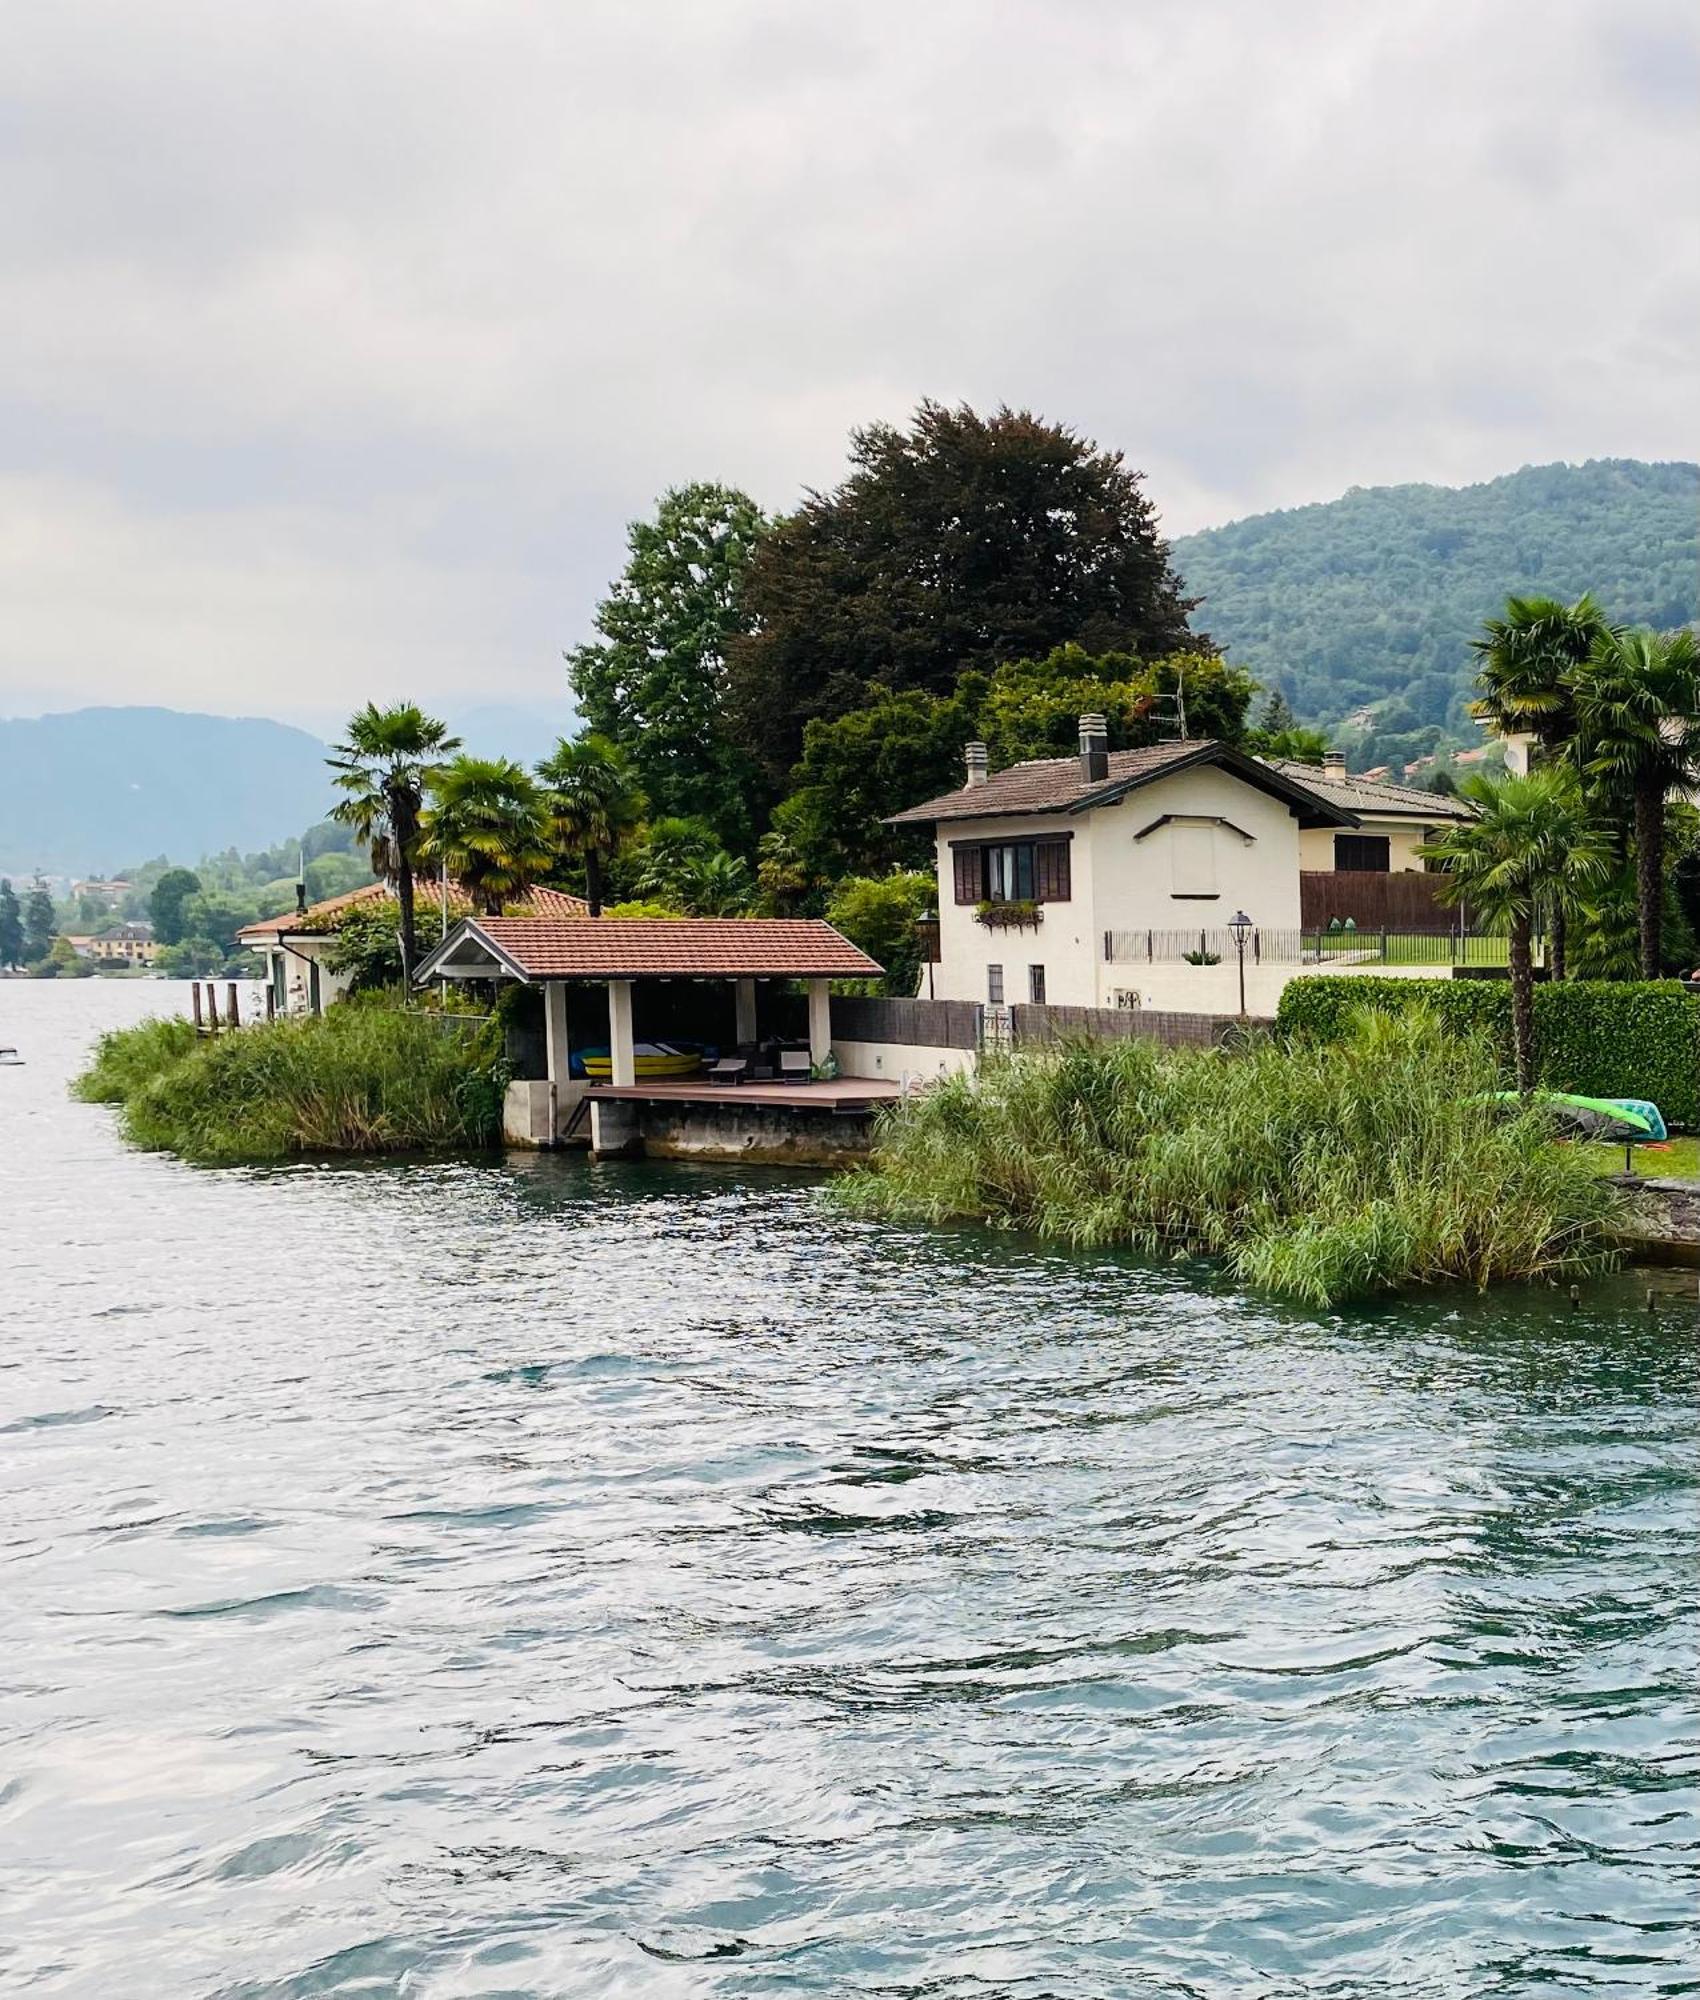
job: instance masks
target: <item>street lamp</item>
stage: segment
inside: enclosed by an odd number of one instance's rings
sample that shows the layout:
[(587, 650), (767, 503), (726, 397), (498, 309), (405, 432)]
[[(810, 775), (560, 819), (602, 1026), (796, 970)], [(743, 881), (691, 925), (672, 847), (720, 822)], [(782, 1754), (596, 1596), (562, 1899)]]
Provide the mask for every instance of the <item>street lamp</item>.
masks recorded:
[(1252, 921), (1241, 909), (1229, 921), (1227, 927), (1232, 935), (1238, 958), (1239, 992), (1239, 1015), (1242, 1020), (1246, 1018), (1245, 965), (1245, 952), (1247, 942), (1253, 927)]

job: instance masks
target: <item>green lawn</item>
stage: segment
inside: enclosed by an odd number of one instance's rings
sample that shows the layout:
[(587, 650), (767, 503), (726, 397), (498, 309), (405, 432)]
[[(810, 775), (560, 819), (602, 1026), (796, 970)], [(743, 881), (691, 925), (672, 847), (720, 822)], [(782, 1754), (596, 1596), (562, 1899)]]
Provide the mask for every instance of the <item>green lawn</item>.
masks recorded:
[[(1645, 1177), (1700, 1181), (1700, 1138), (1678, 1137), (1658, 1145), (1635, 1146), (1632, 1155), (1632, 1172)], [(1590, 1159), (1601, 1173), (1615, 1173), (1624, 1171), (1624, 1147), (1601, 1141), (1584, 1141)]]
[(1385, 959), (1381, 956), (1381, 935), (1372, 931), (1320, 933), (1320, 948), (1324, 958), (1355, 953), (1355, 964), (1365, 968), (1375, 965), (1432, 965), (1442, 967), (1457, 963), (1498, 966), (1508, 964), (1508, 942), (1504, 936), (1469, 937), (1464, 940), (1461, 955), (1455, 958), (1452, 941), (1444, 937), (1388, 934)]

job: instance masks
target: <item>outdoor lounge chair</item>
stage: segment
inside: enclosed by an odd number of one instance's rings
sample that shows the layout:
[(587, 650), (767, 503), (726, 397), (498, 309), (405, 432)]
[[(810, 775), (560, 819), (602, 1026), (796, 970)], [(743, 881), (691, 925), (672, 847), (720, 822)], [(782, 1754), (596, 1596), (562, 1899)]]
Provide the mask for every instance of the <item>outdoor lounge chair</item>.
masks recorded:
[(779, 1054), (779, 1074), (782, 1081), (809, 1081), (812, 1075), (812, 1062), (808, 1050), (782, 1050)]
[(736, 1085), (744, 1082), (749, 1066), (747, 1058), (741, 1056), (721, 1058), (708, 1067), (708, 1080), (714, 1085)]

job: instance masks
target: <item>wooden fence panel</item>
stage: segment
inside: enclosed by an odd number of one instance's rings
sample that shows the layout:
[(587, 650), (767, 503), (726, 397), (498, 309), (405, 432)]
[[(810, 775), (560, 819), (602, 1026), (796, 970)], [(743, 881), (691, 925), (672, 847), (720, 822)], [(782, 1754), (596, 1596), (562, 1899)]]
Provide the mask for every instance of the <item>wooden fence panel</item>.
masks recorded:
[(979, 1006), (972, 1002), (834, 995), (831, 1002), (832, 1030), (835, 1040), (973, 1050), (979, 1046)]
[(1336, 918), (1343, 924), (1350, 918), (1360, 930), (1427, 933), (1443, 933), (1461, 928), (1465, 913), (1458, 908), (1442, 905), (1436, 892), (1437, 875), (1415, 872), (1306, 871), (1301, 873), (1301, 926), (1306, 931), (1324, 929)]
[(1131, 1008), (1106, 1009), (1064, 1006), (1015, 1005), (1012, 1010), (1016, 1048), (1037, 1046), (1072, 1037), (1151, 1039), (1172, 1046), (1215, 1046), (1234, 1030), (1250, 1026), (1269, 1026), (1268, 1021), (1242, 1022), (1238, 1018)]

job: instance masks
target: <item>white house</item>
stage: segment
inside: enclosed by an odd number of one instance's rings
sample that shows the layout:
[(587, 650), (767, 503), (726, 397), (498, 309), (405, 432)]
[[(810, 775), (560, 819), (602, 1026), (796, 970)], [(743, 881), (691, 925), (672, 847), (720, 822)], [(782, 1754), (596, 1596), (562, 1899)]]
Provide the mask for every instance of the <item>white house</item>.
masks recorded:
[[(327, 960), (335, 945), (338, 921), (353, 909), (394, 898), (392, 886), (376, 881), (354, 891), (307, 906), (302, 898), (295, 910), (248, 925), (237, 933), (237, 941), (262, 957), (273, 1010), (280, 1014), (318, 1013), (347, 991), (347, 978), (332, 970)], [(583, 899), (549, 888), (533, 888), (511, 906), (509, 913), (541, 917), (583, 916), (589, 908)], [(454, 886), (449, 899), (451, 920), (465, 917), (473, 908), (468, 894)], [(420, 883), (416, 892), (420, 909), (438, 908), (438, 887)]]
[(1351, 813), (1358, 823), (1353, 829), (1312, 827), (1300, 832), (1300, 866), (1304, 872), (1421, 872), (1425, 867), (1422, 846), (1433, 834), (1472, 816), (1470, 807), (1453, 797), (1408, 786), (1349, 777), (1342, 753), (1331, 752), (1320, 767), (1287, 760), (1268, 759), (1269, 764), (1322, 799)]
[(969, 744), (964, 786), (891, 817), (888, 824), (933, 826), (939, 894), (939, 959), (930, 969), (931, 997), (954, 1000), (1227, 1013), (1237, 1011), (1239, 966), (1229, 921), (1240, 914), (1250, 919), (1246, 988), (1248, 1012), (1269, 1013), (1288, 979), (1307, 969), (1301, 957), (1301, 874), (1307, 866), (1307, 842), (1325, 844), (1316, 859), (1331, 867), (1336, 837), (1372, 838), (1385, 869), (1420, 824), (1442, 824), (1468, 809), (1318, 772), (1314, 767), (1262, 761), (1215, 740), (1186, 740), (1110, 753), (1103, 717), (1082, 716), (1079, 755), (1025, 762), (993, 772), (983, 744)]

